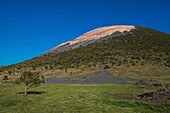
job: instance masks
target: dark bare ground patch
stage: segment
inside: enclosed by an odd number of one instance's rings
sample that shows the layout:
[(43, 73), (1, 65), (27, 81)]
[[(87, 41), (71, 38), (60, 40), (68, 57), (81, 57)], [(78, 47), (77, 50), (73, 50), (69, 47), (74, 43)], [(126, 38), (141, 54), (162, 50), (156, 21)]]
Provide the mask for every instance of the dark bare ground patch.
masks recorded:
[(157, 82), (153, 81), (148, 82), (143, 80), (138, 80), (133, 84), (139, 86), (140, 87), (153, 89), (157, 89), (163, 87), (163, 85)]
[[(41, 91), (28, 91), (27, 94), (42, 94), (47, 92)], [(26, 92), (19, 92), (19, 94), (24, 94)]]
[(146, 101), (147, 102), (152, 102), (156, 103), (161, 102), (170, 102), (170, 87), (166, 87), (168, 88), (161, 88), (155, 91), (149, 92), (145, 92), (141, 94), (135, 94), (131, 93), (125, 94), (119, 93), (111, 94), (107, 94), (115, 98), (120, 99), (136, 100)]
[(91, 75), (87, 76), (88, 75), (76, 77), (74, 78), (75, 77), (71, 78), (47, 78), (47, 82), (45, 83), (50, 84), (127, 84), (134, 83), (136, 80), (132, 78), (122, 78), (118, 76), (115, 76), (109, 75), (105, 69), (101, 69), (101, 72), (95, 75)]

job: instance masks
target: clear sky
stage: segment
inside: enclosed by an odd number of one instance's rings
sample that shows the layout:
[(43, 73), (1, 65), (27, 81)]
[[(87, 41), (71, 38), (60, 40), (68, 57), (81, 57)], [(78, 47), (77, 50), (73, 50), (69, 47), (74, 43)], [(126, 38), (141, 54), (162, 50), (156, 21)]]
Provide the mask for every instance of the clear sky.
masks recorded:
[(170, 0), (0, 0), (0, 65), (8, 65), (23, 61), (34, 57), (49, 50), (50, 49), (66, 41), (69, 41), (86, 32), (93, 29), (104, 26), (125, 24), (132, 25), (145, 26), (159, 30), (170, 34)]

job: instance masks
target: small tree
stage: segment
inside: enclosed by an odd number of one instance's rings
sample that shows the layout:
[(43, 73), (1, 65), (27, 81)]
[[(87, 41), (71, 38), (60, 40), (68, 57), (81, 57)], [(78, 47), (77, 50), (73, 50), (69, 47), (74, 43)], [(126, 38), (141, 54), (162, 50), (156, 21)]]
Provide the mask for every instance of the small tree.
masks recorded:
[(13, 73), (10, 69), (10, 71), (8, 71), (8, 74), (11, 75)]
[(3, 79), (6, 83), (7, 80), (9, 80), (7, 75), (4, 75)]
[(25, 93), (23, 94), (27, 95), (27, 90), (32, 87), (38, 87), (39, 86), (43, 83), (45, 83), (45, 79), (44, 76), (40, 76), (40, 73), (38, 72), (24, 71), (26, 72), (23, 72), (21, 76), (17, 79), (16, 83), (21, 84), (19, 83), (24, 83), (26, 85), (25, 89)]

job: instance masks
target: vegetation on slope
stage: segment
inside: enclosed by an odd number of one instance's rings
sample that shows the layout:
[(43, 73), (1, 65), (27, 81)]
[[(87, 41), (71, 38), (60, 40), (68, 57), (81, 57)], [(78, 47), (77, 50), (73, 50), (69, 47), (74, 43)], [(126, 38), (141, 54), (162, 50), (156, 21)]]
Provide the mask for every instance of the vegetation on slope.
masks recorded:
[[(156, 66), (156, 69), (160, 67), (165, 67), (164, 72), (170, 74), (168, 70), (170, 66), (170, 35), (144, 27), (136, 27), (138, 28), (127, 33), (123, 36), (114, 37), (105, 41), (98, 43), (94, 43), (84, 47), (80, 47), (75, 49), (59, 53), (54, 53), (46, 54), (18, 64), (13, 65), (6, 67), (6, 70), (11, 70), (15, 73), (26, 70), (37, 70), (49, 74), (68, 75), (66, 74), (73, 75), (82, 73), (86, 74), (97, 73), (100, 69), (102, 65), (109, 69), (111, 73), (114, 73), (113, 70), (121, 67), (121, 69), (132, 69), (138, 67)], [(150, 71), (156, 71), (155, 69)]]

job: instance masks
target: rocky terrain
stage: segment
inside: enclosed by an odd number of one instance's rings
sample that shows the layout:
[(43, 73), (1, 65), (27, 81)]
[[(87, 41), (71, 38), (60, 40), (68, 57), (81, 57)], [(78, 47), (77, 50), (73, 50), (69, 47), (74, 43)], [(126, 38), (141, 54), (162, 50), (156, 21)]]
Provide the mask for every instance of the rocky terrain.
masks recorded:
[(112, 76), (107, 73), (105, 69), (101, 69), (101, 72), (100, 73), (95, 75), (91, 75), (87, 76), (87, 75), (70, 78), (47, 78), (47, 82), (45, 83), (50, 84), (129, 84), (134, 82), (137, 80), (130, 78), (121, 78), (117, 76)]
[(139, 100), (143, 101), (156, 103), (163, 102), (170, 102), (170, 88), (168, 87), (163, 87), (165, 88), (161, 88), (154, 91), (146, 92), (145, 92), (141, 94), (135, 94), (131, 93), (123, 94), (115, 94), (117, 93), (113, 94), (108, 94), (108, 95), (118, 99), (122, 99), (133, 100)]

